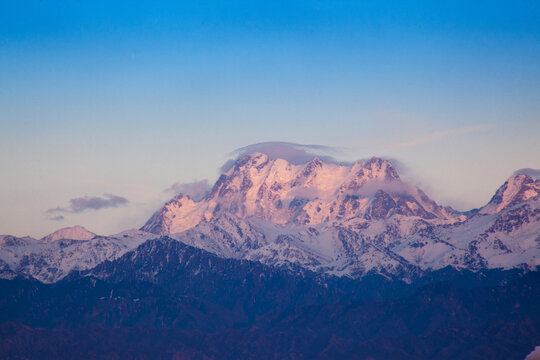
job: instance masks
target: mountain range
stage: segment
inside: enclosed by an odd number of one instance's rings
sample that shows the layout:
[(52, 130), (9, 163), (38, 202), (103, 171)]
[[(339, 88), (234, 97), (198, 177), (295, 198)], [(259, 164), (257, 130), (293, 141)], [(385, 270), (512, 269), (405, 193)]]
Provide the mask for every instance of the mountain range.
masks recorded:
[(113, 260), (157, 235), (166, 235), (187, 245), (202, 249), (223, 258), (251, 260), (278, 267), (294, 265), (321, 274), (359, 278), (371, 273), (411, 281), (429, 272), (449, 266), (458, 269), (478, 270), (497, 268), (505, 269), (518, 268), (535, 269), (540, 263), (540, 181), (523, 174), (512, 176), (496, 192), (487, 205), (475, 210), (460, 212), (431, 200), (422, 190), (403, 181), (392, 164), (387, 160), (376, 158), (345, 165), (324, 162), (316, 158), (304, 164), (295, 165), (283, 159), (273, 159), (262, 153), (252, 153), (239, 158), (231, 169), (222, 174), (205, 197), (198, 201), (180, 193), (160, 208), (139, 230), (130, 230), (111, 236), (99, 236), (79, 226), (59, 230), (41, 239), (4, 235), (0, 237), (0, 277), (30, 276), (45, 282), (55, 282), (68, 275), (70, 271), (89, 269), (106, 260)]

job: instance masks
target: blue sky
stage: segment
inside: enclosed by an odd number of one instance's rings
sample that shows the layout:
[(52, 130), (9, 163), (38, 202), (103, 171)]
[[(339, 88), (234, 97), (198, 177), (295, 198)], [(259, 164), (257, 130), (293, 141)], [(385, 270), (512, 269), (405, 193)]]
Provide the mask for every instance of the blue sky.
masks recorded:
[[(511, 173), (520, 168), (540, 168), (540, 5), (534, 1), (427, 1), (423, 2), (383, 1), (203, 1), (121, 2), (99, 1), (0, 1), (0, 233), (41, 236), (59, 227), (80, 224), (98, 233), (110, 233), (139, 225), (171, 195), (163, 191), (175, 184), (216, 178), (218, 169), (235, 149), (268, 140), (336, 147), (336, 157), (346, 161), (375, 155), (400, 160), (405, 178), (419, 185), (436, 200), (463, 210), (483, 205)], [(46, 210), (69, 205), (72, 199), (108, 199), (104, 193), (128, 199), (128, 204), (66, 214), (63, 220), (53, 222)]]

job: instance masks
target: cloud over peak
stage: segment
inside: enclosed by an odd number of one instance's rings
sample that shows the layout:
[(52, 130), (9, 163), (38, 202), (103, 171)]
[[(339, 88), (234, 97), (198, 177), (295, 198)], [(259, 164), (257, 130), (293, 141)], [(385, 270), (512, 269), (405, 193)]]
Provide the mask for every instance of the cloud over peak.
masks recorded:
[(270, 142), (263, 142), (250, 145), (237, 149), (230, 154), (235, 157), (227, 162), (219, 169), (223, 172), (228, 171), (234, 164), (236, 160), (248, 154), (257, 153), (262, 153), (266, 155), (271, 159), (283, 159), (295, 165), (303, 164), (312, 160), (316, 157), (327, 163), (341, 163), (329, 154), (335, 154), (341, 150), (335, 147), (313, 144), (299, 144), (287, 142), (272, 141)]
[(531, 176), (531, 177), (536, 179), (540, 178), (540, 169), (528, 168), (523, 168), (516, 171), (511, 175), (514, 176), (521, 174), (525, 174)]

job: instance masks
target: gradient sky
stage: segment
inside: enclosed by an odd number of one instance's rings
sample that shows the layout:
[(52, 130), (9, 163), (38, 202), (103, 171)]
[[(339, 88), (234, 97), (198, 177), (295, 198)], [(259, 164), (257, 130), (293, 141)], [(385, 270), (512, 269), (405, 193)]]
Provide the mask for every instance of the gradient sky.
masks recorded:
[[(435, 201), (464, 210), (484, 205), (503, 182), (518, 168), (540, 168), (540, 3), (536, 1), (184, 1), (88, 1), (0, 1), (0, 233), (40, 237), (61, 227), (79, 224), (104, 235), (139, 226), (172, 194), (164, 191), (173, 185), (205, 179), (216, 180), (219, 168), (235, 149), (259, 142), (279, 141), (330, 146), (339, 160), (353, 160), (374, 155), (399, 160), (402, 176), (423, 188)], [(64, 212), (46, 212), (60, 207)], [(79, 204), (91, 204), (85, 211)]]

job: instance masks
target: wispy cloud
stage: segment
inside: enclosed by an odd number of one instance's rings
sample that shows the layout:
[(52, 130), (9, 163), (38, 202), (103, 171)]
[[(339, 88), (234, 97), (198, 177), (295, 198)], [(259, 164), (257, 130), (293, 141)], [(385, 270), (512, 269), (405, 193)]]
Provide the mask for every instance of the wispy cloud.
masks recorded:
[(51, 218), (50, 219), (50, 220), (55, 221), (61, 221), (65, 219), (64, 216), (56, 216)]
[(205, 180), (196, 181), (188, 183), (182, 183), (178, 182), (174, 184), (168, 188), (163, 191), (174, 194), (182, 194), (190, 196), (193, 200), (198, 201), (202, 199), (210, 190), (211, 186), (208, 180), (204, 179)]
[(64, 208), (60, 206), (46, 210), (46, 214), (63, 213), (80, 213), (87, 210), (98, 210), (106, 208), (123, 206), (128, 204), (130, 201), (123, 197), (111, 194), (104, 194), (103, 197), (87, 197), (89, 196), (75, 198), (70, 200), (70, 204)]
[(398, 149), (412, 147), (426, 144), (431, 143), (445, 139), (454, 137), (476, 133), (484, 132), (490, 130), (495, 126), (488, 124), (479, 125), (464, 127), (442, 131), (434, 132), (426, 136), (403, 142), (395, 143), (391, 144), (387, 144), (382, 147), (385, 149)]

